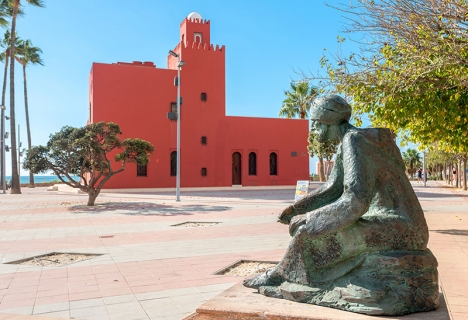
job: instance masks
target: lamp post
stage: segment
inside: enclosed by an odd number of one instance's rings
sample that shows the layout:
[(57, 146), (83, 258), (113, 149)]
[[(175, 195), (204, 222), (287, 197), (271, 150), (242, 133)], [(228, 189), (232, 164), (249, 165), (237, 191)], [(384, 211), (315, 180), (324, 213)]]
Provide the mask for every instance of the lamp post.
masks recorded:
[(177, 153), (176, 160), (177, 164), (176, 165), (176, 201), (180, 202), (180, 99), (180, 85), (181, 87), (180, 80), (180, 73), (181, 67), (185, 65), (185, 62), (180, 60), (180, 55), (169, 49), (169, 54), (177, 58), (177, 83), (176, 81), (177, 89), (177, 140), (176, 155)]
[(6, 140), (5, 127), (5, 111), (6, 109), (4, 105), (0, 105), (1, 113), (1, 163), (1, 167), (0, 169), (1, 173), (1, 177), (3, 194), (7, 193), (6, 192), (6, 173), (5, 175), (6, 168), (5, 164), (6, 160), (5, 145), (6, 145), (5, 140)]

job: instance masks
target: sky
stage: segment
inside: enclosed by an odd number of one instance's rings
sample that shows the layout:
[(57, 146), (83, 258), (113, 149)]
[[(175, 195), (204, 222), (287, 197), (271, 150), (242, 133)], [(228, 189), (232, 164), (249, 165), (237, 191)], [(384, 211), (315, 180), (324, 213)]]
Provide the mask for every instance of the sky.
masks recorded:
[[(213, 0), (182, 0), (176, 1), (142, 0), (131, 1), (115, 0), (44, 0), (45, 8), (39, 8), (28, 5), (23, 1), (25, 15), (17, 20), (17, 35), (23, 39), (30, 39), (34, 45), (41, 48), (44, 66), (28, 66), (27, 71), (29, 111), (33, 145), (46, 144), (50, 134), (57, 132), (64, 125), (79, 127), (85, 125), (88, 117), (88, 79), (92, 62), (106, 63), (140, 61), (152, 61), (159, 67), (165, 67), (168, 50), (176, 47), (179, 37), (179, 25), (188, 14), (195, 11), (211, 22), (211, 43), (226, 46), (226, 114), (236, 116), (277, 117), (284, 97), (284, 91), (289, 89), (291, 80), (301, 80), (298, 70), (315, 73), (320, 70), (320, 61), (325, 49), (332, 53), (337, 51), (337, 36), (347, 36), (343, 31), (345, 20), (337, 10), (327, 6), (320, 0), (297, 0), (293, 2), (286, 1), (248, 0), (225, 1)], [(22, 66), (16, 64), (15, 98), (17, 122), (20, 126), (21, 140), (26, 147), (26, 128), (24, 110)], [(7, 153), (7, 176), (11, 175), (11, 155)], [(328, 4), (335, 5), (344, 1), (338, 0), (328, 0)], [(315, 172), (315, 162), (312, 158), (310, 168), (311, 173)], [(357, 50), (350, 41), (345, 50)], [(7, 112), (9, 116), (9, 99), (7, 95)], [(22, 168), (21, 175), (28, 175)], [(7, 132), (10, 124), (7, 120)]]

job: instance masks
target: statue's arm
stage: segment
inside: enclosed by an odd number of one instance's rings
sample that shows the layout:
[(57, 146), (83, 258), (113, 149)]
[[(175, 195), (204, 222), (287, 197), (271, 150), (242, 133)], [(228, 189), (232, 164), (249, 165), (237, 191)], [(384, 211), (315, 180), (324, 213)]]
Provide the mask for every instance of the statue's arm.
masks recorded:
[(343, 142), (343, 167), (344, 171), (343, 192), (337, 201), (317, 209), (311, 212), (306, 215), (305, 228), (308, 234), (315, 237), (320, 237), (340, 230), (349, 226), (357, 221), (360, 217), (366, 213), (372, 200), (377, 172), (376, 164), (371, 161), (372, 146), (366, 142), (364, 138), (360, 135), (355, 133), (345, 135)]
[(283, 210), (278, 217), (278, 221), (284, 223), (288, 224), (294, 216), (304, 214), (310, 211), (314, 210), (334, 201), (339, 198), (343, 191), (343, 174), (344, 176), (342, 158), (340, 148), (339, 150), (332, 171), (328, 180), (325, 184), (308, 194)]

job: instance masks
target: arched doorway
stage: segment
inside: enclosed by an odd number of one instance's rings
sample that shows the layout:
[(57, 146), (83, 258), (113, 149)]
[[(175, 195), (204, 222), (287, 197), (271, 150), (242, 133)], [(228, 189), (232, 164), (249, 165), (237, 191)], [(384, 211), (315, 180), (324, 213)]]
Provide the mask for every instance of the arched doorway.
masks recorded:
[(232, 184), (235, 185), (241, 185), (241, 154), (238, 152), (234, 152), (232, 155)]

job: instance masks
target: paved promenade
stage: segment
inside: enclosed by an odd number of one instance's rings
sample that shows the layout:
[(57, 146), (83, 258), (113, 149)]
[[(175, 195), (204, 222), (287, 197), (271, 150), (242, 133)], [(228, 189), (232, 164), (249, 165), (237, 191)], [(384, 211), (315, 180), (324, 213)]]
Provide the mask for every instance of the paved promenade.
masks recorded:
[[(23, 195), (0, 194), (0, 258), (4, 261), (0, 266), (0, 319), (97, 319), (101, 320), (180, 319), (195, 311), (196, 307), (243, 279), (212, 274), (218, 270), (240, 259), (277, 261), (281, 258), (289, 242), (288, 227), (276, 222), (277, 213), (293, 201), (294, 187), (265, 189), (259, 187), (214, 191), (183, 191), (180, 204), (175, 202), (173, 193), (104, 193), (99, 196), (95, 207), (86, 207), (87, 195), (53, 192), (47, 192), (45, 188), (23, 189)], [(468, 193), (429, 183), (427, 187), (413, 183), (424, 210), (430, 231), (430, 248), (439, 261), (440, 284), (452, 319), (468, 319)], [(88, 260), (61, 267), (34, 267), (7, 263), (51, 252), (89, 253), (101, 255)], [(198, 222), (220, 222), (216, 225), (195, 227), (173, 226), (187, 221)]]

